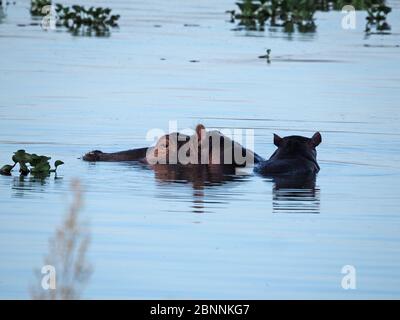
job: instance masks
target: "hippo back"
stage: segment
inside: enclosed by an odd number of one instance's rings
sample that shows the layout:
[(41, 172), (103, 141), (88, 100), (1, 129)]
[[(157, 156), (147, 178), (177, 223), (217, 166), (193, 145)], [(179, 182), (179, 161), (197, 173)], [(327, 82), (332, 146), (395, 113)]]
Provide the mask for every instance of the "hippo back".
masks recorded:
[(251, 166), (264, 160), (260, 156), (224, 135), (218, 131), (214, 130), (206, 133), (205, 139), (203, 139), (202, 144), (202, 151), (208, 151), (209, 159), (209, 164), (218, 164), (233, 165), (239, 167)]

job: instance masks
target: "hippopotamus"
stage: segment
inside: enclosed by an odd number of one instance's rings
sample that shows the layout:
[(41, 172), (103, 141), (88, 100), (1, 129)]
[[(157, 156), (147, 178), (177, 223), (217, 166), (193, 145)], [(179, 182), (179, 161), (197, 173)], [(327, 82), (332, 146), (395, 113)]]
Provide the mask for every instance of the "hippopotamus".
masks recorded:
[(200, 124), (196, 126), (195, 134), (191, 136), (176, 132), (165, 135), (159, 138), (155, 146), (135, 149), (111, 153), (107, 153), (97, 150), (88, 153), (83, 156), (83, 160), (92, 162), (99, 161), (137, 161), (151, 165), (182, 165), (186, 166), (199, 165), (211, 165), (231, 167), (244, 167), (263, 161), (264, 159), (252, 151), (243, 147), (238, 143), (232, 140), (218, 131), (206, 131), (204, 125)]
[(310, 138), (299, 136), (289, 136), (282, 138), (276, 134), (274, 134), (274, 143), (278, 148), (268, 160), (259, 162), (255, 167), (255, 172), (265, 176), (271, 176), (271, 177), (283, 175), (302, 176), (306, 176), (316, 174), (320, 169), (320, 168), (317, 162), (317, 156), (316, 147), (322, 142), (321, 134), (317, 132)]

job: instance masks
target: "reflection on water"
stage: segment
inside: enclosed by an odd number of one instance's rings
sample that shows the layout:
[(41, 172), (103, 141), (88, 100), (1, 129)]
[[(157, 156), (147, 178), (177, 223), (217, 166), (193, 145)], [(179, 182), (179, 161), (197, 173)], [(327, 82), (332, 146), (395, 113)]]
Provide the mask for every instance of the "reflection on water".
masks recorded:
[(237, 29), (260, 31), (264, 31), (266, 26), (277, 27), (288, 33), (292, 33), (296, 31), (303, 33), (315, 32), (317, 28), (315, 16), (316, 12), (336, 10), (348, 13), (351, 10), (362, 10), (367, 11), (368, 15), (366, 30), (368, 33), (374, 27), (379, 33), (391, 29), (386, 20), (387, 15), (391, 12), (391, 8), (386, 5), (385, 0), (374, 3), (359, 1), (353, 2), (351, 7), (346, 7), (344, 2), (340, 1), (332, 1), (328, 2), (324, 1), (294, 2), (281, 3), (277, 1), (268, 2), (264, 1), (246, 1), (236, 2), (239, 12), (237, 13), (233, 10), (225, 11), (231, 15), (230, 22), (233, 23), (237, 22)]
[(215, 166), (205, 165), (199, 165), (187, 167), (182, 166), (160, 165), (153, 166), (156, 180), (160, 183), (190, 184), (193, 189), (192, 198), (193, 203), (192, 208), (194, 213), (204, 213), (206, 209), (206, 206), (209, 201), (205, 200), (205, 189), (208, 188), (216, 187), (233, 182), (239, 182), (244, 180), (244, 177), (240, 175), (236, 175), (235, 168), (216, 165)]
[[(299, 299), (398, 298), (400, 294), (400, 221), (398, 192), (400, 181), (399, 83), (400, 0), (391, 1), (392, 35), (365, 37), (362, 12), (355, 31), (340, 28), (341, 12), (317, 13), (318, 32), (310, 34), (274, 32), (231, 32), (223, 11), (235, 5), (233, 0), (174, 1), (146, 1), (113, 1), (112, 8), (122, 13), (121, 26), (110, 38), (73, 38), (67, 31), (45, 32), (37, 25), (31, 25), (26, 1), (5, 9), (7, 16), (0, 27), (1, 49), (0, 163), (6, 164), (13, 151), (29, 146), (35, 153), (52, 154), (65, 161), (62, 180), (33, 181), (26, 178), (0, 176), (0, 298), (28, 298), (27, 286), (32, 280), (32, 269), (43, 265), (42, 257), (48, 253), (47, 240), (62, 218), (70, 178), (78, 175), (85, 188), (85, 210), (97, 213), (91, 217), (90, 258), (97, 270), (84, 293), (87, 298), (196, 299)], [(184, 172), (134, 167), (130, 164), (102, 163), (91, 165), (76, 158), (94, 147), (114, 151), (147, 145), (146, 134), (150, 128), (167, 129), (169, 120), (178, 120), (180, 128), (193, 127), (200, 122), (211, 128), (250, 128), (255, 130), (255, 151), (266, 158), (273, 152), (272, 133), (307, 135), (320, 129), (325, 137), (318, 157), (321, 167), (316, 186), (293, 186), (276, 179), (267, 181), (258, 176), (198, 172), (193, 176)], [(362, 270), (362, 290), (342, 290), (340, 269), (348, 263)], [(270, 66), (257, 57), (269, 48), (272, 52)], [(92, 5), (103, 6), (103, 0), (94, 0)], [(185, 27), (189, 22), (200, 27)]]
[(230, 167), (201, 165), (187, 167), (171, 165), (158, 165), (154, 167), (156, 181), (163, 182), (190, 183), (194, 189), (202, 188), (205, 186), (210, 186), (221, 185), (229, 182), (238, 180), (240, 176), (235, 176), (235, 169)]
[[(207, 189), (216, 188), (232, 183), (244, 184), (246, 180), (244, 175), (237, 175), (234, 168), (215, 166), (193, 166), (189, 167), (165, 165), (158, 165), (153, 167), (156, 180), (162, 185), (169, 184), (186, 184), (191, 186), (193, 190), (192, 195), (192, 212), (197, 213), (203, 213), (207, 211), (207, 204), (221, 203), (222, 200), (210, 200), (206, 193)], [(281, 176), (272, 178), (273, 185), (272, 192), (272, 201), (273, 213), (301, 213), (320, 214), (320, 190), (316, 185), (316, 175), (310, 175), (308, 176), (301, 176), (289, 177)], [(158, 197), (171, 200), (171, 193), (165, 194), (161, 193)], [(213, 193), (218, 194), (217, 189)]]
[(273, 180), (274, 184), (273, 189), (273, 213), (297, 213), (320, 214), (320, 189), (316, 187), (316, 175), (309, 175), (311, 176), (289, 177), (274, 177)]
[(24, 197), (28, 195), (45, 193), (48, 186), (50, 182), (50, 179), (54, 181), (54, 184), (58, 184), (62, 182), (62, 177), (58, 177), (56, 174), (54, 178), (50, 177), (36, 177), (31, 175), (27, 176), (19, 175), (21, 176), (12, 176), (12, 197)]
[(89, 279), (92, 272), (92, 268), (87, 260), (86, 256), (90, 240), (89, 230), (80, 217), (80, 211), (82, 207), (82, 191), (79, 181), (73, 181), (72, 188), (74, 194), (74, 198), (68, 213), (61, 227), (57, 228), (54, 235), (49, 241), (49, 251), (43, 262), (43, 266), (50, 266), (54, 267), (56, 277), (55, 289), (51, 289), (45, 290), (42, 286), (42, 280), (44, 276), (39, 270), (35, 270), (36, 279), (35, 284), (31, 288), (31, 297), (35, 300), (64, 300), (79, 299), (85, 286)]
[(6, 16), (6, 15), (2, 6), (0, 4), (0, 24), (4, 22), (2, 21), (5, 20)]

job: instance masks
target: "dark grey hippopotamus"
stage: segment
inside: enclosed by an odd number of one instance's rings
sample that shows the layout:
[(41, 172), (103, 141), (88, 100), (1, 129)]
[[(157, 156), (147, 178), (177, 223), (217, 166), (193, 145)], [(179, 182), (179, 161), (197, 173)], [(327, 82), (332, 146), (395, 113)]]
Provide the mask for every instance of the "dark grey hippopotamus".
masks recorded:
[(322, 142), (321, 134), (317, 132), (310, 138), (299, 136), (290, 136), (282, 138), (275, 134), (274, 135), (274, 143), (278, 148), (269, 159), (270, 160), (263, 161), (256, 165), (255, 172), (265, 176), (293, 175), (300, 176), (305, 176), (315, 174), (320, 170), (320, 168), (317, 162), (317, 156), (316, 147)]

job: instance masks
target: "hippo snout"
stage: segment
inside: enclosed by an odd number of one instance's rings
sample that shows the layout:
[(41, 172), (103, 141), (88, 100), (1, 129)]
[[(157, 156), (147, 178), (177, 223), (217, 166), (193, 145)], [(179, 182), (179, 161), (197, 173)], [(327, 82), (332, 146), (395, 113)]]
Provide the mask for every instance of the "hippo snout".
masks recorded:
[(100, 161), (101, 157), (101, 156), (103, 153), (103, 152), (99, 150), (95, 150), (90, 152), (89, 152), (85, 154), (82, 158), (85, 161), (95, 162), (96, 161)]

